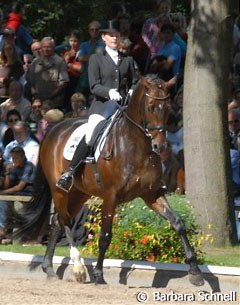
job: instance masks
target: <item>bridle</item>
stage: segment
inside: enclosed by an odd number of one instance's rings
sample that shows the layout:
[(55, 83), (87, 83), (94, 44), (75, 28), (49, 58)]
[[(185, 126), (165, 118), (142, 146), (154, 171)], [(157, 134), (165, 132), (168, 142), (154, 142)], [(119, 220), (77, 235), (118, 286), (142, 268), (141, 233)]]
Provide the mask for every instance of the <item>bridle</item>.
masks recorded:
[[(119, 105), (118, 105), (124, 116), (132, 123), (144, 133), (146, 137), (150, 137), (152, 140), (152, 136), (151, 133), (148, 131), (152, 131), (156, 130), (161, 133), (166, 131), (166, 127), (163, 125), (150, 126), (146, 127), (146, 121), (143, 127), (142, 125), (141, 125), (135, 122), (126, 112), (126, 107), (122, 107)], [(167, 94), (167, 95), (163, 97), (153, 96), (146, 92), (143, 95), (154, 100), (164, 101), (170, 98), (170, 94)], [(126, 99), (130, 97), (128, 96), (127, 96)], [(127, 104), (126, 102), (125, 105)]]
[(164, 97), (158, 97), (149, 95), (151, 94), (145, 93), (144, 94), (144, 95), (152, 99), (163, 101), (164, 101), (170, 98), (170, 94), (168, 94)]

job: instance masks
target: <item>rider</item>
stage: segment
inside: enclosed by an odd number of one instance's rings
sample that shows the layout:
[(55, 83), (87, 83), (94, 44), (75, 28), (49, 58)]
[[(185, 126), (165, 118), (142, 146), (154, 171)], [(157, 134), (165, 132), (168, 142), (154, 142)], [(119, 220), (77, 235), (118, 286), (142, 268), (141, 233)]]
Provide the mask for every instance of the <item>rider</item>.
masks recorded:
[(133, 86), (137, 83), (139, 76), (137, 66), (132, 57), (118, 53), (120, 39), (120, 35), (118, 27), (118, 22), (114, 20), (106, 21), (106, 25), (101, 29), (102, 35), (101, 37), (105, 44), (105, 48), (103, 52), (91, 55), (89, 62), (88, 71), (90, 90), (94, 94), (95, 98), (91, 105), (89, 112), (88, 127), (85, 137), (79, 143), (68, 169), (60, 178), (56, 185), (65, 191), (69, 191), (72, 184), (73, 177), (79, 165), (89, 152), (89, 145), (94, 129), (100, 121), (102, 121), (108, 118), (114, 113), (117, 108), (117, 102), (119, 103), (124, 102), (128, 92), (130, 96)]

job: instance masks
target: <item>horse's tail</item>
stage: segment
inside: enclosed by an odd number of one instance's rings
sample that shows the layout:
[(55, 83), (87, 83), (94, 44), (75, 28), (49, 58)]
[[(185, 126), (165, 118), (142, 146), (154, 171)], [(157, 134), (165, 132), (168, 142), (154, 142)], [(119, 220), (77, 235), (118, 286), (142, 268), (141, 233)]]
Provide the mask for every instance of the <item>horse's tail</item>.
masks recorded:
[(33, 193), (32, 198), (29, 202), (23, 204), (21, 208), (13, 211), (13, 227), (16, 229), (13, 234), (13, 238), (22, 241), (35, 241), (42, 242), (41, 238), (47, 233), (47, 229), (49, 228), (49, 224), (52, 198), (49, 186), (45, 176), (41, 167), (40, 160), (37, 166), (36, 175), (34, 183), (34, 189)]

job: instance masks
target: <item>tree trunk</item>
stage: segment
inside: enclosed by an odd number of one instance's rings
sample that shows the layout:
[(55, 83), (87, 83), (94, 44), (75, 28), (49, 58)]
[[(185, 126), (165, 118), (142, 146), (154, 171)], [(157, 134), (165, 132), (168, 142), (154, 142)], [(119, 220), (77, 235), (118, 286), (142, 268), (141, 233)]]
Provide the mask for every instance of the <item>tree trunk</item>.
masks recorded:
[(184, 142), (186, 177), (186, 193), (191, 205), (195, 208), (195, 213), (201, 229), (204, 233), (210, 234), (214, 241), (208, 245), (221, 246), (228, 244), (233, 237), (231, 229), (235, 227), (233, 208), (233, 203), (230, 190), (231, 180), (228, 135), (227, 114), (228, 85), (231, 48), (231, 19), (229, 15), (230, 1), (222, 0), (207, 1), (203, 0), (192, 0), (192, 16), (189, 31), (188, 48), (185, 67), (184, 92)]

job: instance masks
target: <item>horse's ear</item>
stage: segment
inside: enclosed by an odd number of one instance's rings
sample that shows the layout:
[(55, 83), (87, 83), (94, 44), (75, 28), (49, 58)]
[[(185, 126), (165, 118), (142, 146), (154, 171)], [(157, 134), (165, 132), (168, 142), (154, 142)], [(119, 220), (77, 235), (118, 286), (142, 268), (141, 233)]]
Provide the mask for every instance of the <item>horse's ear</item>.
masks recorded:
[(170, 89), (176, 85), (178, 78), (176, 74), (175, 76), (168, 81), (166, 83), (167, 88)]
[(150, 82), (143, 76), (140, 77), (140, 78), (143, 85), (148, 89), (150, 88)]

